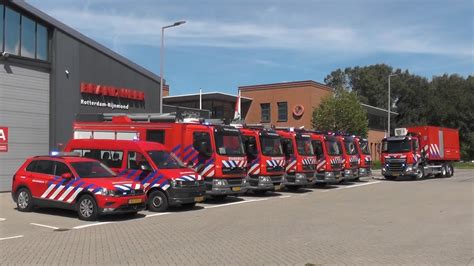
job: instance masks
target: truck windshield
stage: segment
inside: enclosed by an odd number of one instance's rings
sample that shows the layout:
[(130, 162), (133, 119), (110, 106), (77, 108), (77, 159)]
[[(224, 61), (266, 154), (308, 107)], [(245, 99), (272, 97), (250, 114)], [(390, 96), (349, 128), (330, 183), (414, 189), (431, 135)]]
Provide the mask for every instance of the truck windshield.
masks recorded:
[(92, 161), (87, 161), (83, 162), (72, 162), (71, 165), (79, 176), (81, 178), (106, 178), (115, 177), (116, 175), (113, 171), (106, 166), (100, 162)]
[(333, 139), (329, 139), (325, 141), (326, 147), (328, 154), (329, 155), (333, 156), (340, 155), (342, 154), (342, 150), (340, 144), (337, 140)]
[(243, 144), (240, 133), (226, 132), (216, 132), (215, 134), (215, 138), (217, 153), (221, 155), (234, 156), (244, 156), (244, 149)]
[(283, 154), (281, 143), (279, 137), (261, 136), (260, 139), (261, 144), (262, 154), (266, 156), (282, 156)]
[(354, 141), (346, 140), (344, 141), (344, 145), (346, 152), (347, 155), (356, 155), (358, 153), (356, 148), (355, 143)]
[(362, 154), (366, 155), (370, 155), (370, 151), (369, 146), (367, 141), (360, 141), (359, 144)]
[(411, 149), (410, 141), (406, 140), (390, 140), (392, 141), (383, 140), (382, 143), (382, 150), (383, 152), (392, 153), (409, 152)]
[(312, 146), (310, 138), (296, 138), (297, 150), (299, 155), (308, 156), (312, 156), (314, 155), (314, 151)]
[(178, 159), (173, 155), (165, 151), (148, 151), (148, 154), (155, 164), (159, 169), (173, 169), (186, 168), (184, 164)]

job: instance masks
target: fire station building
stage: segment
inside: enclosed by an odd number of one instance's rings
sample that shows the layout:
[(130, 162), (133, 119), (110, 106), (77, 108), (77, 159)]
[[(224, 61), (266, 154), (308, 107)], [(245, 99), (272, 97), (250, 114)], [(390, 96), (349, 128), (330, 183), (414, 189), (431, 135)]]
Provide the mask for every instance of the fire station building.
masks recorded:
[(11, 189), (11, 181), (13, 173), (28, 156), (46, 154), (61, 147), (72, 137), (72, 124), (77, 113), (140, 112), (159, 112), (159, 95), (160, 80), (158, 76), (81, 34), (23, 1), (0, 1), (0, 134), (0, 191), (7, 191)]

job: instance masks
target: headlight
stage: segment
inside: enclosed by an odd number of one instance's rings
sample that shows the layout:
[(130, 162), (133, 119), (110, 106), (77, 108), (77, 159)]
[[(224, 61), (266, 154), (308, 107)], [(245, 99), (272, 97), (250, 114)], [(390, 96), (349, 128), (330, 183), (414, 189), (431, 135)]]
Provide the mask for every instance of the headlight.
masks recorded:
[(227, 186), (228, 184), (227, 180), (223, 179), (213, 179), (213, 186)]
[(271, 181), (270, 177), (266, 176), (259, 176), (259, 181), (262, 182), (271, 182)]
[(178, 180), (171, 180), (170, 183), (171, 186), (174, 187), (181, 187), (183, 182), (184, 181)]
[(334, 177), (334, 172), (325, 172), (325, 176), (328, 177)]
[(296, 173), (295, 178), (298, 179), (306, 179), (306, 175), (302, 173)]
[(102, 195), (107, 196), (116, 196), (116, 192), (113, 190), (109, 190), (105, 188), (104, 189), (103, 187), (101, 191)]

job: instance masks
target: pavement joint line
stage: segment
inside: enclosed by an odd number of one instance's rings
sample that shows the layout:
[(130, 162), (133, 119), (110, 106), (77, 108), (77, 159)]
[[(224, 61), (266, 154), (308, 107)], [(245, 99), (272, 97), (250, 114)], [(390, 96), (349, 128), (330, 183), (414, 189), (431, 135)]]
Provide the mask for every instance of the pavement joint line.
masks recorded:
[(264, 198), (260, 199), (255, 199), (242, 201), (229, 203), (217, 205), (209, 206), (204, 207), (204, 209), (208, 209), (222, 207), (228, 206), (241, 204), (254, 202), (265, 201), (270, 199), (268, 198)]
[(149, 214), (144, 217), (147, 218), (158, 216), (161, 216), (171, 214), (171, 212), (166, 212), (162, 213), (159, 213)]
[(11, 239), (21, 238), (25, 236), (23, 235), (18, 235), (16, 236), (7, 237), (3, 238), (0, 238), (0, 241)]
[(87, 224), (73, 227), (72, 229), (81, 229), (94, 226), (109, 224), (116, 223), (114, 222), (99, 222), (97, 223)]
[(42, 224), (34, 223), (30, 223), (30, 225), (41, 227), (47, 228), (55, 230), (60, 229), (57, 227), (51, 226)]

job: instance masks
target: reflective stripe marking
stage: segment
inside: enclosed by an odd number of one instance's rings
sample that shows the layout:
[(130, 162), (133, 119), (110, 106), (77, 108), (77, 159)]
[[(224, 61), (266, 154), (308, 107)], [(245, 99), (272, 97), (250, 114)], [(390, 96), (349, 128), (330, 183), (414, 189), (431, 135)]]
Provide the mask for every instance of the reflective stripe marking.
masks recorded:
[(71, 203), (83, 189), (84, 188), (81, 188), (77, 189), (73, 195), (66, 201), (69, 203)]
[(67, 188), (67, 189), (61, 196), (58, 200), (60, 201), (64, 200), (64, 198), (75, 188), (71, 186), (72, 187)]
[(49, 198), (49, 199), (53, 199), (63, 190), (64, 186), (62, 185), (57, 189), (56, 190)]
[(45, 198), (55, 186), (54, 184), (51, 184), (48, 188), (43, 194), (42, 196), (41, 194), (41, 198)]

